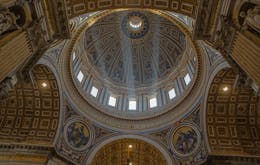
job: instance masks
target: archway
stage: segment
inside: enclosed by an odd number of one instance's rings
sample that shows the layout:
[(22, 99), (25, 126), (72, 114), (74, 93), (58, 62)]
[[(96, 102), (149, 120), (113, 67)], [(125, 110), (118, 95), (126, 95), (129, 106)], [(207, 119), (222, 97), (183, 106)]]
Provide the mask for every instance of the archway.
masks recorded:
[(121, 136), (116, 136), (108, 139), (95, 146), (93, 150), (89, 156), (86, 164), (91, 165), (112, 164), (120, 164), (134, 165), (136, 164), (140, 165), (145, 164), (152, 164), (156, 165), (157, 164), (165, 164), (172, 165), (173, 161), (171, 157), (167, 151), (159, 144), (152, 140), (142, 136), (132, 135), (119, 135)]

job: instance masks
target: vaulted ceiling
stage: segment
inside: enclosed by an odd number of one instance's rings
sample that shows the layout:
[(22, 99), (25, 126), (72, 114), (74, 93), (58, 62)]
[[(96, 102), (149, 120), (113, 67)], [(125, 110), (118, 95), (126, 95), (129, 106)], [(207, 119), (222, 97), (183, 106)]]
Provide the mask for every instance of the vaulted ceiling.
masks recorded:
[[(221, 156), (260, 157), (260, 127), (259, 68), (259, 35), (256, 22), (260, 13), (250, 9), (260, 4), (254, 0), (245, 3), (241, 1), (195, 0), (64, 0), (22, 1), (19, 5), (5, 0), (6, 10), (0, 14), (9, 11), (12, 5), (19, 6), (23, 14), (21, 18), (14, 11), (12, 16), (4, 15), (11, 20), (11, 26), (0, 37), (0, 76), (2, 81), (8, 75), (15, 77), (20, 73), (25, 73), (30, 80), (20, 76), (14, 87), (8, 92), (8, 96), (0, 101), (0, 163), (33, 164), (64, 164), (68, 161), (75, 164), (110, 165), (158, 165), (170, 164), (168, 157), (173, 164), (202, 164), (210, 154), (213, 162), (220, 162)], [(6, 93), (8, 84), (0, 82), (1, 93)], [(185, 23), (185, 18), (191, 20), (188, 27)], [(241, 17), (241, 10), (249, 15)], [(123, 137), (118, 140), (110, 140), (116, 137)], [(211, 46), (217, 48), (220, 52), (213, 50)], [(136, 137), (147, 139), (147, 141), (140, 140)], [(136, 107), (131, 109), (130, 103)], [(220, 68), (219, 73), (214, 72)], [(208, 47), (204, 49), (206, 42)]]
[(236, 87), (235, 84), (237, 75), (230, 69), (223, 69), (216, 75), (211, 85), (207, 99), (206, 120), (207, 134), (208, 140), (211, 150), (213, 154), (236, 155), (260, 155), (260, 99), (254, 92), (251, 88), (247, 87)]
[(10, 91), (8, 96), (6, 99), (0, 100), (0, 110), (1, 114), (0, 119), (0, 136), (1, 142), (6, 143), (13, 143), (34, 144), (46, 146), (52, 146), (53, 144), (57, 129), (59, 124), (60, 106), (60, 98), (58, 86), (56, 79), (53, 73), (46, 66), (42, 65), (36, 65), (32, 71), (32, 75), (34, 79), (34, 83), (22, 81), (18, 81), (14, 88)]
[(96, 153), (95, 157), (92, 162), (91, 165), (148, 165), (146, 164), (153, 165), (165, 165), (167, 164), (166, 160), (160, 151), (156, 148), (150, 144), (145, 142), (145, 141), (134, 139), (122, 139), (120, 140), (116, 140), (112, 142), (107, 144), (103, 147)]

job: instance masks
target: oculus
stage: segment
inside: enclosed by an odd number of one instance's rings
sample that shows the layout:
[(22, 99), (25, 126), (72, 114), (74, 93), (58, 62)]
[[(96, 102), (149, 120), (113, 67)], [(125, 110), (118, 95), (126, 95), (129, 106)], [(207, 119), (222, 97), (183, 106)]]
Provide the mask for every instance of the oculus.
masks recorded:
[(128, 24), (129, 22), (129, 28), (130, 26), (131, 30), (136, 31), (140, 30), (142, 26), (143, 22), (144, 21), (140, 18), (138, 17), (134, 17), (130, 19), (129, 18)]
[(140, 12), (131, 12), (124, 16), (121, 23), (121, 27), (124, 34), (128, 37), (132, 39), (137, 39), (141, 38), (147, 34), (149, 27), (149, 23), (147, 18), (145, 14)]

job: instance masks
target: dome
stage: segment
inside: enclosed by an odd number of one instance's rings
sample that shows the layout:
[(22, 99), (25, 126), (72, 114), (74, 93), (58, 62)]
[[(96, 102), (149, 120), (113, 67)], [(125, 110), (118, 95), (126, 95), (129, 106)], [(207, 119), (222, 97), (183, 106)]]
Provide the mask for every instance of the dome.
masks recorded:
[(214, 165), (227, 164), (260, 164), (260, 25), (260, 1), (178, 0), (25, 0), (18, 2), (14, 0), (0, 0), (0, 109), (0, 165), (114, 165), (191, 165), (210, 164)]
[(135, 91), (143, 87), (148, 87), (157, 84), (166, 78), (175, 71), (179, 64), (186, 46), (185, 36), (181, 30), (167, 19), (162, 17), (159, 15), (146, 11), (120, 11), (106, 16), (96, 22), (85, 32), (84, 51), (83, 60), (86, 64), (92, 66), (88, 70), (95, 73), (95, 77), (106, 81), (106, 86), (110, 86), (118, 88), (121, 87), (121, 92), (124, 88), (127, 90), (133, 90)]
[[(135, 120), (146, 119), (160, 115), (173, 110), (190, 92), (195, 82), (197, 71), (197, 54), (192, 42), (188, 35), (187, 30), (175, 22), (172, 15), (154, 10), (137, 10), (133, 9), (129, 10), (124, 9), (100, 13), (88, 21), (77, 36), (75, 41), (71, 45), (72, 47), (70, 61), (73, 82), (77, 91), (84, 100), (94, 109), (113, 117), (124, 119), (133, 119)], [(85, 111), (91, 112), (86, 109)]]

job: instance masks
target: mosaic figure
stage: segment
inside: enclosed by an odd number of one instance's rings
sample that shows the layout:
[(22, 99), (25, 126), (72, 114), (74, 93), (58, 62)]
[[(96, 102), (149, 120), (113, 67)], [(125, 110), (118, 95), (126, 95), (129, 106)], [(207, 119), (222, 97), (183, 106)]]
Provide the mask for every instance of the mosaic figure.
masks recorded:
[(78, 148), (82, 148), (86, 146), (88, 142), (90, 137), (90, 133), (88, 128), (84, 125), (82, 123), (74, 122), (69, 125), (67, 129), (67, 137), (68, 141), (73, 147)]
[(173, 139), (173, 142), (174, 148), (176, 151), (177, 152), (184, 155), (191, 153), (195, 150), (198, 144), (198, 136), (194, 129), (190, 128), (192, 127), (185, 126), (180, 128), (175, 132)]

